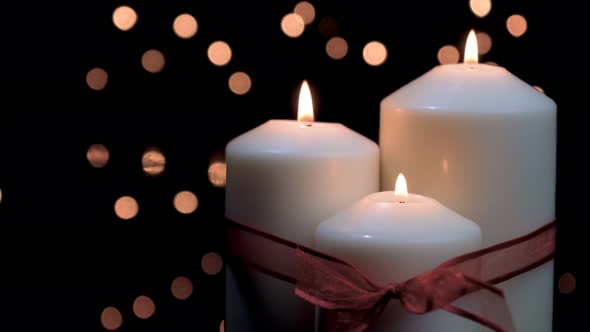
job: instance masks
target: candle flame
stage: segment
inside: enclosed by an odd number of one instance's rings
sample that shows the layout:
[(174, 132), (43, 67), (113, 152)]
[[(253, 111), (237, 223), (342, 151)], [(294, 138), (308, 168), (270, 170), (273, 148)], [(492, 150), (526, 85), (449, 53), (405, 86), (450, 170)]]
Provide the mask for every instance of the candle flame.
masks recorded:
[(314, 122), (314, 114), (313, 107), (312, 98), (310, 90), (308, 83), (304, 80), (301, 86), (298, 103), (298, 113), (297, 120), (303, 122)]
[(466, 43), (464, 55), (464, 63), (470, 64), (474, 64), (478, 63), (478, 48), (476, 35), (474, 31), (475, 30), (471, 30), (468, 36)]
[(408, 192), (406, 179), (402, 173), (400, 173), (397, 178), (395, 185), (394, 192), (396, 196), (407, 197), (408, 197)]

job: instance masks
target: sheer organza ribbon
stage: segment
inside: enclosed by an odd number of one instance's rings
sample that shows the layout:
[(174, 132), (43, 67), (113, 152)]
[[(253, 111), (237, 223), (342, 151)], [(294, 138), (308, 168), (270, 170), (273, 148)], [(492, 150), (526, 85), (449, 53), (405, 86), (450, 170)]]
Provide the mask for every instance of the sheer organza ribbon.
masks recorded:
[[(230, 257), (261, 272), (295, 285), (295, 295), (326, 310), (327, 332), (363, 332), (381, 315), (390, 300), (398, 300), (407, 311), (418, 315), (440, 309), (476, 322), (495, 331), (504, 332), (516, 331), (502, 290), (494, 285), (531, 270), (551, 260), (554, 256), (556, 221), (551, 222), (533, 232), (515, 239), (451, 259), (435, 268), (402, 282), (394, 282), (384, 286), (375, 285), (353, 266), (341, 260), (277, 236), (226, 218), (228, 226), (227, 250)], [(468, 302), (481, 304), (467, 307), (456, 302), (461, 297), (474, 297)]]

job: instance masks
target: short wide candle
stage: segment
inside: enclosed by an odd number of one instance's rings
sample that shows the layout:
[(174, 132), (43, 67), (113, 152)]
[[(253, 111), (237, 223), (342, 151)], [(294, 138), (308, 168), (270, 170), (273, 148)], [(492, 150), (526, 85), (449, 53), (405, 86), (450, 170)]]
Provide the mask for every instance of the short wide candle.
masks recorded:
[[(316, 249), (343, 260), (358, 268), (374, 283), (383, 286), (393, 282), (401, 282), (434, 268), (450, 258), (479, 249), (481, 245), (481, 232), (478, 225), (447, 208), (435, 200), (421, 195), (409, 194), (400, 190), (400, 185), (405, 185), (405, 181), (400, 174), (396, 190), (369, 194), (355, 204), (321, 223), (316, 230)], [(406, 312), (398, 302), (391, 302), (370, 332), (419, 332), (442, 331), (464, 332), (479, 331), (480, 327), (472, 322), (440, 310), (423, 315), (416, 315)]]
[[(379, 149), (375, 143), (341, 124), (313, 122), (313, 113), (309, 89), (305, 83), (302, 87), (298, 120), (271, 120), (231, 141), (226, 148), (227, 174), (226, 195), (226, 215), (233, 220), (307, 246), (313, 246), (314, 232), (320, 222), (369, 193), (378, 190), (379, 176)], [(226, 327), (229, 332), (312, 331), (314, 320), (314, 306), (297, 297), (293, 285), (260, 273), (241, 269), (230, 265), (226, 274)]]

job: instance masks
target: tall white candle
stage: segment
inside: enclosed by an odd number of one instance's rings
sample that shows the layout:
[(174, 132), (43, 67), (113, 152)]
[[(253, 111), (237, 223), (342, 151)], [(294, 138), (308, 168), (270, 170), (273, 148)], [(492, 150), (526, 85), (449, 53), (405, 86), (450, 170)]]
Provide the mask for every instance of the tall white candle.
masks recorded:
[[(370, 140), (340, 124), (313, 122), (311, 95), (305, 81), (300, 96), (298, 121), (280, 120), (271, 120), (231, 141), (226, 148), (227, 174), (226, 195), (226, 213), (228, 217), (240, 222), (308, 246), (313, 246), (314, 231), (321, 221), (369, 193), (377, 190), (379, 185), (379, 147)], [(294, 295), (294, 286), (259, 273), (228, 266), (226, 281), (226, 327), (230, 332), (301, 331), (313, 331), (314, 307)]]
[[(476, 250), (481, 246), (481, 232), (478, 225), (452, 211), (433, 199), (419, 195), (407, 193), (405, 180), (401, 174), (396, 183), (396, 190), (370, 194), (343, 211), (321, 223), (316, 232), (316, 249), (341, 259), (353, 265), (366, 275), (370, 280), (378, 285), (384, 286), (392, 282), (401, 282), (434, 268), (450, 258)], [(423, 315), (408, 314), (397, 301), (389, 305), (370, 331), (375, 332), (420, 332), (443, 331), (464, 332), (479, 331), (480, 327), (475, 323), (439, 310)]]
[[(556, 103), (501, 67), (477, 63), (477, 45), (472, 31), (466, 49), (466, 62), (459, 64), (438, 66), (384, 99), (381, 104), (380, 139), (382, 162), (382, 188), (389, 188), (396, 173), (403, 172), (413, 179), (414, 192), (432, 197), (479, 224), (482, 228), (484, 245), (491, 245), (523, 235), (538, 228), (554, 219), (556, 159)], [(543, 332), (552, 330), (553, 261), (502, 284), (518, 330), (522, 332)]]

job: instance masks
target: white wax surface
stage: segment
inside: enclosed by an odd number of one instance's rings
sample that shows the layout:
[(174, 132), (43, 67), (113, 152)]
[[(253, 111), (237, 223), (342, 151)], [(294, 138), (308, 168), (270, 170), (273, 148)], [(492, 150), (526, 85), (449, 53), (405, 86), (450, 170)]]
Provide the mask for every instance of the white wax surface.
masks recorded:
[[(379, 150), (375, 143), (340, 124), (330, 123), (314, 123), (309, 126), (297, 121), (281, 120), (271, 120), (231, 141), (226, 148), (227, 174), (226, 195), (226, 214), (232, 219), (308, 246), (313, 246), (314, 232), (320, 222), (369, 193), (377, 191), (379, 184)], [(282, 331), (313, 331), (313, 306), (296, 297), (293, 286), (258, 273), (247, 273), (248, 280), (238, 280), (238, 272), (231, 268), (227, 272), (227, 287), (226, 326), (230, 332), (257, 332), (269, 330)]]
[[(401, 198), (390, 191), (371, 194), (334, 216), (321, 223), (316, 231), (316, 241), (318, 250), (330, 254), (355, 266), (376, 284), (384, 286), (392, 282), (401, 282), (437, 266), (450, 258), (476, 250), (481, 246), (481, 231), (477, 224), (457, 214), (431, 198), (410, 194), (410, 198)], [(423, 332), (430, 331), (478, 331), (478, 327), (472, 323), (440, 311), (418, 316), (405, 312), (398, 302), (393, 301), (388, 307), (371, 331)]]
[[(538, 228), (554, 219), (555, 199), (556, 117), (556, 105), (552, 100), (500, 67), (481, 64), (458, 64), (439, 66), (385, 98), (381, 104), (380, 139), (381, 153), (381, 189), (391, 188), (398, 173), (403, 172), (409, 180), (410, 190), (436, 199), (445, 205), (479, 224), (482, 228), (484, 245), (491, 245), (523, 235)], [(552, 327), (553, 261), (535, 270), (502, 284), (519, 332), (550, 332)]]
[(314, 123), (308, 126), (297, 121), (283, 120), (271, 120), (231, 141), (226, 148), (227, 170), (226, 199), (226, 213), (229, 217), (307, 246), (313, 246), (313, 235), (319, 222), (368, 193), (375, 191), (378, 186), (379, 149), (375, 143), (340, 124), (332, 123)]

